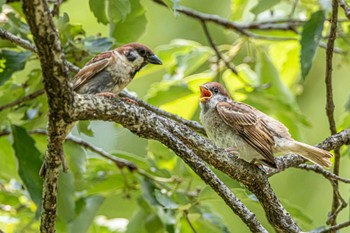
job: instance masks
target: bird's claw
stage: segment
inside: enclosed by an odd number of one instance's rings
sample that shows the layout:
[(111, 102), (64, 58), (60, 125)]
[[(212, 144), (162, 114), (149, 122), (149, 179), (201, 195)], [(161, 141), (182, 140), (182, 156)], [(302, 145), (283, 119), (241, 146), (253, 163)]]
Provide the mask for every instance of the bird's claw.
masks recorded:
[(122, 97), (121, 100), (127, 102), (129, 102), (130, 103), (138, 106), (139, 104), (134, 100), (126, 97)]
[(116, 98), (116, 95), (114, 93), (110, 92), (102, 92), (95, 94), (98, 96), (103, 96), (109, 98)]

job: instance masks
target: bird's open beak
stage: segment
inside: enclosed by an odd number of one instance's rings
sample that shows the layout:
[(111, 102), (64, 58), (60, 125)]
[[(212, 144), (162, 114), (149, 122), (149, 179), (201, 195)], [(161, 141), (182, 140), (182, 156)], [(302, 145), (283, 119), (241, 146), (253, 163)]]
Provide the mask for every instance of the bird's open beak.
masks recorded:
[(213, 95), (212, 92), (202, 85), (200, 87), (201, 96), (200, 97), (200, 101), (203, 103), (210, 99), (211, 99), (212, 95)]
[(152, 63), (150, 64), (155, 64), (162, 65), (162, 63), (160, 59), (154, 54), (147, 57), (147, 62)]

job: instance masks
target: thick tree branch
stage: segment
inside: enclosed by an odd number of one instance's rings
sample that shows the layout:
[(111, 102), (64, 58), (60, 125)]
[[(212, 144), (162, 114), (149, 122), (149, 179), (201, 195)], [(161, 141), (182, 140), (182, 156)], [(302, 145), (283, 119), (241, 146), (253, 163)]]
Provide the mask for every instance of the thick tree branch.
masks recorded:
[[(72, 120), (101, 120), (118, 122), (137, 135), (150, 139), (155, 139), (161, 142), (170, 148), (184, 160), (189, 164), (189, 166), (199, 174), (209, 174), (204, 165), (197, 157), (198, 156), (218, 169), (229, 175), (232, 178), (244, 184), (252, 192), (257, 196), (264, 208), (268, 219), (277, 232), (300, 232), (299, 228), (281, 204), (272, 190), (265, 173), (255, 166), (235, 157), (229, 153), (216, 147), (205, 138), (195, 133), (185, 126), (155, 114), (145, 109), (130, 105), (120, 101), (115, 100), (109, 101), (104, 98), (88, 95), (76, 95), (75, 108)], [(212, 184), (213, 180), (205, 175), (202, 179), (213, 187), (217, 185), (216, 183)], [(215, 190), (217, 192), (222, 192), (220, 184)]]
[(68, 71), (65, 65), (65, 59), (61, 47), (56, 28), (54, 24), (46, 1), (44, 0), (23, 0), (23, 11), (30, 27), (37, 50), (38, 55), (40, 62), (43, 75), (44, 87), (48, 97), (49, 112), (48, 115), (49, 120), (48, 125), (48, 142), (45, 159), (46, 174), (45, 174), (42, 209), (41, 224), (40, 228), (41, 232), (55, 232), (58, 179), (61, 163), (65, 169), (63, 150), (63, 144), (66, 136), (66, 132), (69, 122), (64, 121), (69, 118), (69, 114), (72, 110), (73, 95), (71, 89), (68, 85)]

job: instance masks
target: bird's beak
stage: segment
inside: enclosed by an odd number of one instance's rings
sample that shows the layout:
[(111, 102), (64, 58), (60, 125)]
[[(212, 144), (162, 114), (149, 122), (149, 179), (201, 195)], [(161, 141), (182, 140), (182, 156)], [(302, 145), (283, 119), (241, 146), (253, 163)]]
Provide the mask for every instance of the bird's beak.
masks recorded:
[(211, 91), (206, 88), (205, 86), (201, 85), (200, 88), (201, 95), (200, 97), (200, 101), (203, 103), (210, 99), (211, 99), (212, 95), (213, 95)]
[(147, 57), (147, 62), (152, 63), (150, 64), (155, 64), (162, 65), (162, 63), (160, 59), (154, 54)]

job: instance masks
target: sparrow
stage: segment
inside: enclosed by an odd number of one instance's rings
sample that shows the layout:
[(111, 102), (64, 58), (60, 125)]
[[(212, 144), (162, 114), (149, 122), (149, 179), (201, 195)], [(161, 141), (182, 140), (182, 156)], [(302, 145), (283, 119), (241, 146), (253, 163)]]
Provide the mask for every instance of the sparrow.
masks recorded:
[(94, 57), (77, 73), (73, 79), (73, 90), (78, 93), (83, 94), (93, 94), (114, 97), (131, 82), (136, 73), (148, 63), (160, 65), (162, 64), (161, 60), (146, 46), (142, 44), (133, 42), (135, 43), (130, 43), (106, 52), (99, 54)]
[(232, 100), (226, 89), (220, 84), (216, 82), (209, 82), (200, 86), (200, 107), (201, 105), (200, 119), (210, 140), (211, 140), (219, 147), (224, 148), (243, 159), (249, 162), (263, 164), (273, 168), (277, 168), (274, 158), (275, 154), (295, 153), (316, 164), (327, 167), (332, 166), (329, 160), (332, 156), (330, 152), (297, 141), (292, 138), (287, 127), (278, 121), (249, 105)]

